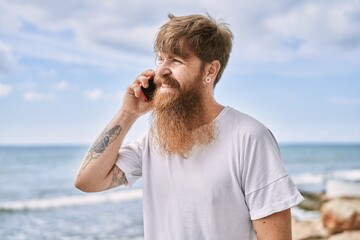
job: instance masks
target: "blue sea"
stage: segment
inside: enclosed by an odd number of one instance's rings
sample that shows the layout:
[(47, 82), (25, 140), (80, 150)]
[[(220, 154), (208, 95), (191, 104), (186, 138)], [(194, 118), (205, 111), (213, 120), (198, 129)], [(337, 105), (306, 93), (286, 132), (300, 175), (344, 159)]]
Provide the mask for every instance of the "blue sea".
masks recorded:
[[(78, 167), (89, 146), (0, 146), (0, 240), (23, 240), (59, 239), (80, 240), (95, 239), (138, 240), (143, 239), (142, 203), (141, 180), (132, 188), (123, 187), (100, 193), (82, 193), (73, 186), (74, 178)], [(324, 191), (324, 181), (331, 174), (360, 175), (360, 144), (284, 144), (280, 146), (285, 166), (290, 175), (300, 190), (319, 192)], [(305, 213), (299, 210), (292, 213), (301, 219)]]

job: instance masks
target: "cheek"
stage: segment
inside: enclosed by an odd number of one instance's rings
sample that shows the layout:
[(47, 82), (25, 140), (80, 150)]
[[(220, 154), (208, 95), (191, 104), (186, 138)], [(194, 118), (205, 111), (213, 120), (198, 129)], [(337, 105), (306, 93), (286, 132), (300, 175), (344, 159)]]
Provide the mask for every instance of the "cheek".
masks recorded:
[(202, 87), (203, 85), (203, 83), (199, 83), (199, 81), (204, 82), (200, 80), (203, 76), (203, 75), (198, 69), (188, 68), (176, 68), (178, 69), (173, 69), (171, 70), (172, 74), (171, 73), (172, 77), (176, 79), (180, 85), (180, 89), (183, 90), (189, 89), (195, 86), (196, 85)]
[(186, 72), (188, 73), (184, 73), (178, 76), (177, 79), (180, 84), (182, 90), (187, 89), (194, 85), (194, 84), (196, 80), (196, 76), (190, 72)]

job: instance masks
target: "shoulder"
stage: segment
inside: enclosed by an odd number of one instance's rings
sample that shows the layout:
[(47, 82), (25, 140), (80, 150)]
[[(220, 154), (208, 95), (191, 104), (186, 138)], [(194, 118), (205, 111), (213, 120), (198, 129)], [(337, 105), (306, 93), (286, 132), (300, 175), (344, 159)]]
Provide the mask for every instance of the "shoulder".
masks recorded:
[(122, 151), (130, 150), (131, 151), (141, 151), (145, 149), (148, 145), (149, 139), (149, 133), (147, 132), (136, 138), (136, 139), (129, 142), (125, 142), (124, 145), (123, 143), (120, 149)]
[(249, 115), (239, 111), (231, 107), (227, 106), (224, 110), (225, 111), (221, 119), (220, 118), (221, 125), (230, 128), (233, 133), (237, 133), (244, 137), (261, 137), (270, 133), (269, 129), (261, 122), (258, 120)]

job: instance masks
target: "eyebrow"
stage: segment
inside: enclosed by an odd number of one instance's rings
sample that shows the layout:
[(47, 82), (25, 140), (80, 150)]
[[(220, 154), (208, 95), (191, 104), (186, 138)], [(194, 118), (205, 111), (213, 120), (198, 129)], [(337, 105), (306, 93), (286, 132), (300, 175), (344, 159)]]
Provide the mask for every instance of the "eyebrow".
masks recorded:
[(158, 52), (157, 57), (163, 57), (171, 59), (178, 58), (182, 59), (183, 60), (185, 61), (189, 58), (182, 57), (184, 56), (177, 55), (173, 53), (168, 54), (168, 53), (159, 54)]

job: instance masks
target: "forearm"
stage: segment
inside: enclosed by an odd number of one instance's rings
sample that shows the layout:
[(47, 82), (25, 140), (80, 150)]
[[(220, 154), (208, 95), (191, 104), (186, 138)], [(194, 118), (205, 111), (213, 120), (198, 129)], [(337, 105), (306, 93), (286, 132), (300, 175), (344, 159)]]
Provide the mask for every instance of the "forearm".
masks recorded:
[(120, 178), (123, 174), (115, 165), (120, 147), (127, 133), (137, 118), (136, 115), (120, 110), (109, 123), (90, 148), (86, 154), (79, 168), (75, 183), (75, 186), (81, 190), (89, 192), (100, 191), (113, 187), (115, 180), (118, 185), (125, 182)]

